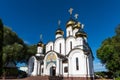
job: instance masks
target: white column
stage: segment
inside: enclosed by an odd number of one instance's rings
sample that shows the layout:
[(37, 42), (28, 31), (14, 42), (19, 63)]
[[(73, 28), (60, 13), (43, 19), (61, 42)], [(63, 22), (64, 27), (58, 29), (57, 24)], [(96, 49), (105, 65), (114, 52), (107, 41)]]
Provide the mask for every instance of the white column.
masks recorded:
[(71, 56), (68, 60), (68, 65), (69, 63), (68, 69), (69, 67), (68, 71), (69, 69), (68, 73), (68, 76), (71, 77), (72, 75), (72, 66), (71, 62), (72, 64), (71, 59), (72, 59)]
[(59, 76), (59, 59), (57, 59), (56, 62), (56, 76)]
[(47, 75), (46, 72), (46, 61), (44, 59), (44, 63), (43, 67), (44, 65), (43, 70), (43, 75)]
[(40, 75), (40, 61), (38, 61), (38, 69), (37, 72), (38, 70), (38, 75)]
[(70, 27), (67, 27), (66, 32), (66, 37), (72, 36), (73, 34), (72, 30), (72, 26), (68, 26)]

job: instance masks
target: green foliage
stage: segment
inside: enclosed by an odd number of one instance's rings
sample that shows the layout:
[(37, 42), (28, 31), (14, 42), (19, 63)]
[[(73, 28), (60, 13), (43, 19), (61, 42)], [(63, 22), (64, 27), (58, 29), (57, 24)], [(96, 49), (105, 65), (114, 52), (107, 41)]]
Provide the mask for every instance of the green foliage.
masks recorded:
[(4, 26), (4, 30), (3, 43), (4, 46), (14, 44), (16, 42), (20, 44), (24, 44), (23, 40), (19, 38), (15, 32), (14, 32), (9, 28)]
[(108, 79), (112, 78), (112, 74), (113, 75), (111, 72), (107, 72), (103, 71), (101, 72), (95, 72), (95, 76), (98, 78), (110, 78)]
[(120, 77), (116, 78), (114, 79), (116, 80), (120, 80)]
[(114, 76), (118, 76), (116, 75), (120, 76), (120, 25), (118, 25), (118, 26), (115, 31), (116, 31), (116, 35), (111, 38), (108, 38), (103, 41), (101, 46), (100, 47), (97, 51), (97, 56), (101, 61), (104, 65), (105, 63), (106, 68), (114, 74)]
[(23, 71), (19, 70), (18, 72), (18, 76), (19, 78), (23, 78), (27, 77), (27, 73)]
[[(3, 68), (7, 62), (11, 61), (18, 62), (24, 62), (22, 61), (27, 62), (27, 60), (32, 56), (30, 55), (35, 55), (36, 53), (37, 46), (36, 45), (32, 45), (28, 46), (28, 45), (24, 43), (22, 39), (18, 37), (19, 36), (8, 27), (4, 26), (2, 30), (3, 30), (3, 33), (2, 34), (1, 33), (1, 30), (0, 33), (1, 34), (2, 36), (3, 34), (2, 39), (0, 36), (0, 39), (4, 40), (3, 41), (1, 44), (3, 45), (0, 45), (2, 48), (0, 52), (1, 59), (0, 57), (1, 61), (0, 59), (0, 65), (3, 67), (0, 67), (0, 72), (1, 74), (3, 70), (4, 73), (5, 69), (4, 71)], [(1, 64), (2, 63), (4, 64)]]
[(12, 68), (4, 70), (7, 71), (5, 73), (7, 77), (11, 77), (12, 76), (17, 77), (18, 73), (18, 72), (17, 68)]
[(30, 45), (32, 46), (28, 46), (27, 54), (28, 52), (30, 56), (31, 55), (35, 55), (34, 54), (38, 52), (36, 52), (37, 50), (37, 46), (35, 45)]
[(4, 33), (3, 40), (4, 38), (3, 45), (3, 53), (1, 54), (3, 54), (2, 58), (5, 65), (6, 61), (7, 61), (11, 60), (19, 62), (20, 61), (27, 61), (31, 55), (37, 54), (36, 53), (36, 49), (37, 47), (38, 46), (34, 45), (29, 46), (24, 43), (22, 39), (18, 37), (16, 33), (14, 32), (9, 28), (4, 26)]
[(3, 39), (3, 24), (1, 18), (0, 20), (0, 76), (2, 73), (2, 64), (3, 66), (2, 61), (2, 51)]

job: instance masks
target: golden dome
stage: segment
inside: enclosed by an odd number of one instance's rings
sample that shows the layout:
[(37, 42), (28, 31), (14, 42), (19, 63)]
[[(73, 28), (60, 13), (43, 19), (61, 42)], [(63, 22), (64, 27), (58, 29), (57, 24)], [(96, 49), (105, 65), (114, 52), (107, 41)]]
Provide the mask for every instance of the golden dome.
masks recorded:
[(75, 21), (71, 19), (71, 20), (68, 21), (66, 25), (66, 27), (70, 27), (68, 26), (73, 25), (75, 24)]
[(77, 22), (73, 27), (73, 29), (78, 28), (76, 29), (80, 29), (80, 22)]
[(56, 34), (60, 34), (63, 35), (65, 33), (60, 29), (61, 28), (57, 29)]
[(84, 31), (80, 30), (82, 31), (79, 31), (75, 34), (77, 38), (78, 37), (87, 37), (87, 35)]
[(41, 40), (40, 42), (38, 42), (37, 46), (44, 47), (44, 45)]

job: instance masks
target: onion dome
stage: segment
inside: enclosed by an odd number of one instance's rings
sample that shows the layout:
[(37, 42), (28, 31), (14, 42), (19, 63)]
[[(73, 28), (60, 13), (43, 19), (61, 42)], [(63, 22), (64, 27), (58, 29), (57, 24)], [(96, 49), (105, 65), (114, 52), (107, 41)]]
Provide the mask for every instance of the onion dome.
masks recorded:
[(87, 34), (81, 29), (74, 35), (77, 37), (87, 37)]
[(38, 42), (37, 46), (43, 47), (44, 45), (41, 40), (40, 42)]
[(77, 29), (75, 28), (80, 29), (81, 25), (80, 27), (80, 22), (77, 22), (73, 27), (73, 29)]
[(67, 22), (66, 27), (68, 27), (73, 25), (77, 22), (75, 20), (71, 19), (68, 21)]
[(64, 33), (62, 29), (60, 28), (59, 27), (56, 31), (56, 35), (59, 34), (63, 35)]

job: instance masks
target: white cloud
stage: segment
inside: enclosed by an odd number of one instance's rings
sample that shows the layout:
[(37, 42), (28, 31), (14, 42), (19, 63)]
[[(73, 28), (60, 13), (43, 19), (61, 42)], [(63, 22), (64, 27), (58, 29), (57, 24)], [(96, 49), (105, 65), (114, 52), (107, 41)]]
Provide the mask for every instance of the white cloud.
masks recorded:
[(30, 44), (30, 42), (25, 40), (24, 41), (25, 44)]
[(95, 72), (100, 71), (106, 71), (108, 70), (104, 67), (106, 66), (104, 65), (99, 62), (94, 62), (94, 70)]

